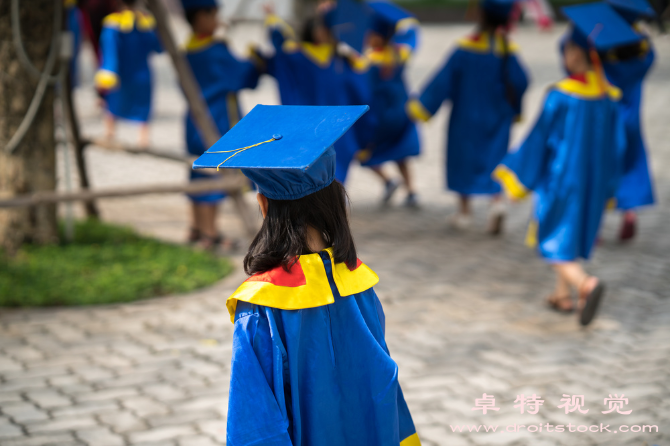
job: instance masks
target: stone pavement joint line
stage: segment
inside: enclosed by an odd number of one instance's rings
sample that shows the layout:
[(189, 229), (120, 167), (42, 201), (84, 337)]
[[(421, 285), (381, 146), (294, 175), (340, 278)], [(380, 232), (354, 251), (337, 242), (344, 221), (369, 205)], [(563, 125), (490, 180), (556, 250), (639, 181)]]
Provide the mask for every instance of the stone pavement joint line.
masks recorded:
[[(659, 205), (641, 213), (639, 239), (625, 247), (613, 242), (620, 218), (609, 214), (602, 235), (604, 241), (587, 269), (608, 282), (609, 290), (596, 322), (588, 330), (580, 330), (575, 319), (548, 311), (542, 301), (553, 283), (550, 269), (522, 244), (530, 203), (511, 206), (506, 235), (496, 240), (483, 235), (487, 203), (475, 202), (476, 229), (463, 235), (446, 230), (446, 216), (456, 208), (454, 196), (442, 190), (445, 123), (447, 114), (444, 109), (422, 128), (423, 154), (414, 165), (422, 207), (417, 213), (398, 207), (380, 211), (381, 187), (370, 172), (353, 166), (348, 186), (352, 204), (352, 223), (360, 257), (382, 278), (376, 289), (385, 307), (389, 350), (399, 365), (401, 383), (424, 446), (508, 445), (513, 446), (670, 445), (670, 237), (666, 234), (670, 217), (670, 128), (668, 121), (670, 58), (659, 58), (645, 91), (645, 128), (657, 183)], [(4, 310), (0, 313), (0, 442), (1, 446), (84, 445), (104, 446), (141, 445), (205, 446), (225, 444), (232, 331), (224, 301), (244, 278), (237, 255), (237, 272), (217, 285), (187, 295), (166, 297), (128, 304), (80, 308)], [(174, 241), (183, 241), (187, 226), (187, 200), (180, 195), (101, 201), (104, 220), (135, 226), (139, 231)], [(186, 180), (186, 169), (170, 162), (94, 149), (87, 154), (94, 187)], [(534, 121), (546, 88), (561, 72), (555, 51), (562, 28), (543, 34), (523, 26), (515, 36), (534, 81), (524, 106), (525, 122), (513, 132), (517, 141)], [(151, 127), (155, 144), (177, 153), (181, 151), (183, 102), (164, 54), (156, 57), (156, 118)], [(471, 30), (463, 26), (425, 26), (420, 50), (409, 68), (408, 79), (414, 90), (426, 81), (455, 40)], [(658, 425), (659, 433), (533, 432), (509, 429), (509, 425), (569, 425)], [(102, 132), (89, 72), (83, 72), (77, 99), (86, 135)], [(272, 80), (263, 79), (258, 90), (241, 94), (245, 112), (256, 103), (277, 103)], [(608, 395), (625, 394), (631, 415), (603, 414)], [(243, 230), (227, 203), (221, 214), (221, 227), (231, 237), (243, 237)], [(536, 415), (513, 408), (518, 394), (545, 400)], [(246, 36), (261, 39), (261, 29), (241, 24), (230, 40), (242, 47)], [(583, 395), (585, 413), (558, 408), (564, 395)], [(482, 394), (493, 395), (499, 411), (472, 411)], [(658, 54), (670, 54), (670, 40), (656, 38)], [(135, 139), (135, 129), (120, 124), (120, 138)], [(483, 432), (482, 425), (498, 426), (496, 434)]]

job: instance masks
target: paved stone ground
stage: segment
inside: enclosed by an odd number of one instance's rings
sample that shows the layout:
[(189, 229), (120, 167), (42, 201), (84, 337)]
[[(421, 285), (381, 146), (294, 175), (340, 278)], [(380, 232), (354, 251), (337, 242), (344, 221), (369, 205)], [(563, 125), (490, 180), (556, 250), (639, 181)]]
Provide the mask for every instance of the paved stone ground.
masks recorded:
[[(422, 129), (425, 154), (414, 164), (423, 205), (417, 213), (398, 207), (382, 211), (377, 204), (381, 188), (369, 172), (354, 167), (351, 178), (352, 222), (361, 258), (381, 275), (377, 289), (386, 310), (388, 344), (400, 368), (400, 378), (421, 437), (425, 445), (670, 445), (670, 239), (666, 233), (670, 216), (670, 131), (667, 106), (670, 101), (670, 39), (654, 39), (660, 56), (645, 93), (645, 128), (656, 175), (659, 205), (642, 213), (640, 237), (627, 247), (614, 242), (619, 216), (609, 215), (603, 233), (604, 241), (588, 269), (608, 282), (609, 291), (598, 320), (587, 330), (579, 329), (575, 319), (547, 311), (541, 300), (551, 287), (552, 271), (522, 244), (530, 204), (512, 207), (506, 236), (493, 240), (483, 235), (486, 203), (476, 203), (478, 229), (463, 235), (446, 230), (445, 216), (454, 210), (454, 197), (441, 189), (445, 109)], [(239, 267), (232, 276), (208, 289), (186, 295), (165, 297), (131, 304), (83, 308), (2, 310), (0, 321), (0, 445), (172, 445), (187, 446), (224, 444), (232, 328), (224, 304), (227, 295), (245, 278)], [(181, 196), (109, 200), (102, 203), (104, 220), (129, 224), (148, 234), (179, 242), (185, 237), (187, 202)], [(172, 182), (185, 179), (187, 170), (170, 162), (93, 150), (88, 155), (95, 187), (142, 182)], [(515, 138), (522, 136), (538, 109), (545, 87), (559, 75), (555, 51), (560, 30), (545, 35), (524, 27), (517, 35), (534, 84), (526, 99), (526, 122), (515, 131)], [(153, 137), (157, 145), (173, 151), (181, 150), (181, 116), (184, 106), (164, 56), (155, 59), (158, 82)], [(464, 26), (426, 26), (422, 46), (408, 75), (414, 89), (423, 83), (455, 39), (468, 31)], [(658, 425), (659, 433), (595, 433), (511, 432), (507, 426), (548, 424), (607, 425), (616, 432), (620, 425)], [(101, 131), (89, 83), (91, 73), (86, 71), (78, 101), (88, 134)], [(247, 111), (256, 102), (272, 103), (277, 100), (272, 81), (265, 79), (258, 91), (243, 94)], [(545, 402), (537, 415), (521, 414), (513, 407), (517, 395), (539, 395)], [(602, 414), (604, 397), (624, 393), (631, 415)], [(585, 396), (586, 413), (566, 413), (557, 407), (563, 394)], [(239, 224), (227, 204), (222, 211), (221, 227), (231, 236), (242, 237)], [(499, 411), (484, 415), (471, 409), (484, 392), (495, 397)], [(259, 39), (258, 28), (237, 28), (234, 42), (243, 48), (245, 40)], [(467, 426), (498, 425), (498, 433), (469, 432)], [(120, 138), (133, 140), (135, 134), (131, 126), (120, 127)], [(458, 424), (466, 433), (453, 432)]]

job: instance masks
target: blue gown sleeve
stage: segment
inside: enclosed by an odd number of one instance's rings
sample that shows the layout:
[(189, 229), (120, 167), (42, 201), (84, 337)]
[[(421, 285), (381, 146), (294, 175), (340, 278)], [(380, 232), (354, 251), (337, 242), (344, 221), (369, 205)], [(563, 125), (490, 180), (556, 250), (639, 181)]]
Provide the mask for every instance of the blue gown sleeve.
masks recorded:
[(405, 47), (412, 53), (417, 49), (419, 41), (419, 23), (414, 19), (408, 19), (407, 21), (401, 22), (398, 24), (392, 39), (392, 43)]
[(160, 39), (156, 31), (154, 30), (149, 33), (150, 47), (151, 51), (158, 53), (162, 53), (163, 51), (163, 47), (161, 43)]
[(110, 90), (118, 86), (119, 82), (119, 31), (110, 27), (103, 27), (100, 38), (100, 46), (102, 59), (100, 68), (96, 74), (94, 81), (97, 88), (103, 90)]
[(557, 92), (552, 91), (548, 94), (541, 114), (530, 132), (517, 151), (508, 154), (494, 171), (493, 176), (505, 189), (508, 195), (516, 199), (524, 198), (530, 190), (534, 190), (545, 175), (553, 154), (551, 138), (555, 120), (561, 108), (561, 101)]
[(461, 57), (461, 52), (457, 49), (450, 57), (444, 66), (441, 68), (427, 85), (417, 99), (410, 100), (408, 104), (408, 114), (412, 119), (417, 120), (426, 121), (436, 113), (444, 102), (452, 99), (455, 86), (456, 86), (460, 75)]
[(273, 341), (268, 320), (256, 311), (255, 313), (237, 318), (235, 325), (233, 339), (233, 350), (227, 423), (227, 445), (232, 446), (260, 445), (269, 446), (293, 446), (288, 432), (288, 420), (284, 401), (283, 366), (282, 355)]

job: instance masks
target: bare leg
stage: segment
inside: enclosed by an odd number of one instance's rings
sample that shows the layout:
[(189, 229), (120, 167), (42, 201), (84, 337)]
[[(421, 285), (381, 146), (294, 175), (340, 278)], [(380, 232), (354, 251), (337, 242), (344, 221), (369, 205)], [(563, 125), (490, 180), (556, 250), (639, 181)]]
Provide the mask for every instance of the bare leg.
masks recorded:
[(582, 286), (589, 277), (584, 270), (580, 263), (574, 261), (569, 262), (555, 263), (553, 266), (559, 277), (571, 287), (577, 290)]
[(193, 243), (199, 240), (200, 236), (200, 228), (199, 219), (198, 206), (195, 202), (191, 202), (190, 207), (190, 227), (188, 239), (189, 243)]
[(621, 241), (627, 241), (633, 239), (635, 236), (637, 224), (637, 216), (634, 210), (628, 210), (624, 212), (622, 224), (620, 231), (619, 237)]
[(496, 236), (502, 233), (505, 215), (506, 214), (505, 205), (501, 194), (496, 194), (492, 196), (488, 219), (488, 230), (489, 234)]
[(390, 179), (383, 171), (381, 167), (382, 166), (371, 166), (370, 168), (372, 172), (373, 172), (385, 183), (383, 184), (389, 183)]
[(459, 195), (460, 213), (464, 215), (470, 215), (471, 211), (470, 206), (470, 201), (469, 196), (465, 195)]
[(115, 118), (110, 112), (105, 112), (104, 119), (105, 138), (110, 140), (114, 139), (115, 135)]
[(141, 148), (148, 148), (150, 143), (150, 134), (149, 127), (148, 123), (141, 123), (139, 129), (139, 135), (138, 146)]
[(218, 206), (213, 204), (205, 204), (201, 205), (201, 214), (202, 218), (201, 223), (201, 230), (204, 235), (211, 238), (216, 238), (218, 235), (218, 231), (216, 225), (216, 218), (218, 210)]
[(403, 179), (406, 188), (409, 194), (413, 194), (415, 193), (409, 168), (408, 161), (405, 159), (397, 162), (398, 168)]

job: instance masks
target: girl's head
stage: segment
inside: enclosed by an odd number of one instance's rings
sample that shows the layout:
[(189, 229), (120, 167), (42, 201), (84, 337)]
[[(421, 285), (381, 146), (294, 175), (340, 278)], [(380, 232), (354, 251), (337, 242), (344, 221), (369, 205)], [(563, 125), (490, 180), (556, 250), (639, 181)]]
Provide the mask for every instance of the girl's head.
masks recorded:
[(133, 8), (136, 6), (137, 2), (137, 0), (119, 0), (119, 2), (122, 8)]
[(218, 26), (218, 8), (214, 6), (210, 7), (192, 8), (186, 9), (185, 13), (187, 21), (191, 26), (195, 34), (202, 35), (213, 35)]
[(582, 74), (589, 70), (591, 67), (589, 56), (586, 48), (583, 46), (578, 38), (571, 37), (571, 38), (566, 39), (565, 44), (563, 47), (563, 63), (567, 72), (571, 74)]
[(303, 42), (311, 43), (317, 45), (330, 44), (334, 44), (334, 39), (328, 27), (324, 23), (322, 19), (313, 17), (306, 20), (304, 24), (301, 36)]
[(282, 265), (286, 270), (295, 262), (298, 256), (312, 253), (313, 235), (321, 236), (325, 245), (333, 248), (334, 259), (336, 263), (345, 263), (351, 268), (356, 267), (357, 255), (347, 216), (347, 197), (344, 187), (336, 180), (329, 185), (316, 192), (295, 200), (272, 200), (258, 193), (258, 199), (264, 218), (261, 229), (254, 239), (244, 260), (244, 271), (250, 275), (266, 271)]
[(504, 14), (503, 12), (483, 6), (480, 6), (479, 11), (479, 26), (481, 30), (489, 32), (494, 32), (499, 29), (504, 29), (508, 27), (510, 20), (509, 14)]

